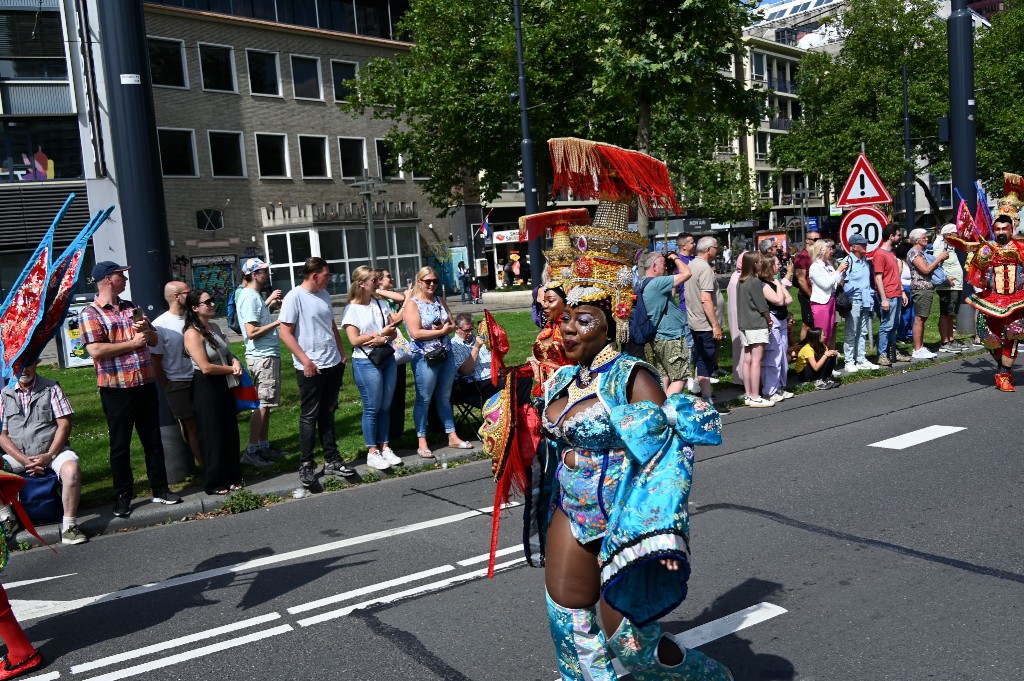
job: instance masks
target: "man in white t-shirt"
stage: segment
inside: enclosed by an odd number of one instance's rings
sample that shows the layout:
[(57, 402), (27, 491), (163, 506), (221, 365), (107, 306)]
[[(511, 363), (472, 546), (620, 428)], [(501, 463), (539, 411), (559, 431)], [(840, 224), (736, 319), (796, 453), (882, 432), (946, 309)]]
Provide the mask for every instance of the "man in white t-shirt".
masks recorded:
[(272, 320), (271, 311), (282, 306), (282, 292), (278, 289), (273, 290), (264, 302), (260, 292), (270, 284), (270, 265), (259, 258), (252, 257), (242, 263), (243, 284), (235, 293), (235, 308), (245, 345), (246, 364), (260, 400), (260, 407), (253, 411), (250, 419), (248, 448), (241, 461), (258, 466), (271, 465), (271, 460), (285, 457), (287, 453), (270, 447), (268, 437), (271, 409), (280, 406), (281, 380), (281, 361), (278, 329), (280, 322)]
[(185, 302), (191, 288), (186, 282), (172, 281), (165, 284), (164, 295), (169, 307), (168, 311), (157, 317), (152, 323), (157, 335), (157, 345), (150, 349), (157, 378), (172, 416), (179, 422), (184, 438), (188, 444), (197, 465), (202, 465), (198, 433), (191, 403), (192, 362), (184, 350), (183, 333), (185, 321)]
[(316, 484), (314, 448), (318, 429), (325, 459), (323, 474), (354, 478), (357, 472), (344, 464), (337, 447), (334, 418), (347, 359), (333, 312), (330, 296), (326, 291), (331, 275), (327, 262), (321, 257), (310, 257), (302, 267), (303, 283), (285, 295), (279, 316), (279, 331), (281, 339), (292, 354), (300, 393), (300, 483), (307, 488)]

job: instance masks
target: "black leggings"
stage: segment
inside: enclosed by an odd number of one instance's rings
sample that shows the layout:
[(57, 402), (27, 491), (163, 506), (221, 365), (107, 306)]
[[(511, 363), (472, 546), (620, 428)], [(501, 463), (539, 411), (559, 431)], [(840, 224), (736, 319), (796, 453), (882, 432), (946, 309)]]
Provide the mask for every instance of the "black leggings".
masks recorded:
[(836, 366), (836, 356), (826, 357), (824, 363), (819, 371), (815, 372), (809, 362), (804, 367), (798, 374), (799, 377), (802, 382), (808, 382), (821, 379), (831, 379)]

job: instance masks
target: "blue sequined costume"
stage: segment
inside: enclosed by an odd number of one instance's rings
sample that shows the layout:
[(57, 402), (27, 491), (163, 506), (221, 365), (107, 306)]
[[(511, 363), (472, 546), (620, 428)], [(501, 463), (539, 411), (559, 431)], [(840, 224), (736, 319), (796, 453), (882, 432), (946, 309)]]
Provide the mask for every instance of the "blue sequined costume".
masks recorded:
[[(576, 451), (576, 466), (572, 470), (560, 463), (556, 473), (560, 488), (556, 495), (557, 506), (568, 516), (574, 537), (582, 543), (601, 540), (599, 558), (603, 600), (640, 627), (667, 614), (685, 599), (689, 572), (687, 501), (692, 477), (693, 444), (720, 444), (721, 421), (713, 406), (704, 400), (683, 394), (670, 396), (661, 408), (648, 401), (629, 404), (626, 391), (631, 377), (640, 366), (657, 375), (647, 363), (620, 354), (606, 371), (596, 376), (598, 402), (579, 413), (552, 424), (547, 418), (547, 406), (565, 391), (581, 369), (577, 366), (563, 367), (546, 383), (544, 427), (557, 444), (560, 458), (568, 448)], [(666, 558), (678, 559), (682, 565), (679, 571), (666, 571), (659, 561)]]

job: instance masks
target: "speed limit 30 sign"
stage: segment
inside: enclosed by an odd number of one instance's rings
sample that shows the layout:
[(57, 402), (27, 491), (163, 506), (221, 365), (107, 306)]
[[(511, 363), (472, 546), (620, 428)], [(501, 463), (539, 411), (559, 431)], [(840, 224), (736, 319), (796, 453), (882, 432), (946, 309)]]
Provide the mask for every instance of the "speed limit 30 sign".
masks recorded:
[(882, 211), (873, 207), (858, 207), (846, 213), (842, 219), (839, 232), (842, 245), (845, 251), (850, 252), (849, 238), (855, 234), (861, 234), (867, 241), (866, 250), (868, 254), (874, 251), (880, 244), (882, 240), (882, 231), (888, 224), (888, 219)]

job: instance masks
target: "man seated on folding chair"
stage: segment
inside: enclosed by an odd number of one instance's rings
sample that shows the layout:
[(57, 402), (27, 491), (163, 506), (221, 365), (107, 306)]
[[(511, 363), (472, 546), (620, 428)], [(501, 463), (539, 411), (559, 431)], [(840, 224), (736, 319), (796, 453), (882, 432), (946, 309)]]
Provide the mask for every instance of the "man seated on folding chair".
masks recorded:
[(471, 313), (459, 313), (454, 316), (456, 335), (452, 342), (451, 349), (457, 371), (457, 377), (452, 390), (452, 404), (467, 404), (480, 407), (485, 399), (499, 390), (491, 381), (491, 353), (484, 344), (485, 340), (483, 334), (478, 334)]

